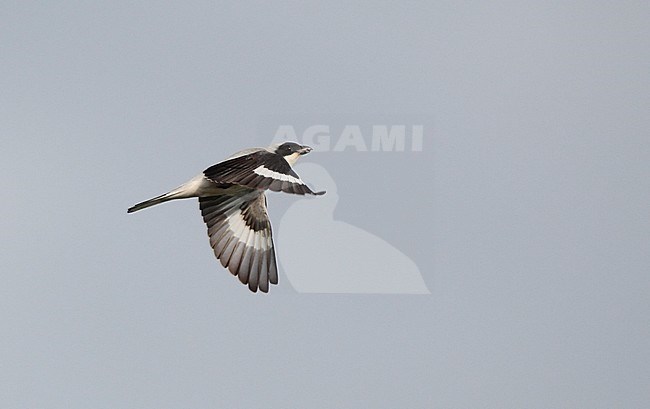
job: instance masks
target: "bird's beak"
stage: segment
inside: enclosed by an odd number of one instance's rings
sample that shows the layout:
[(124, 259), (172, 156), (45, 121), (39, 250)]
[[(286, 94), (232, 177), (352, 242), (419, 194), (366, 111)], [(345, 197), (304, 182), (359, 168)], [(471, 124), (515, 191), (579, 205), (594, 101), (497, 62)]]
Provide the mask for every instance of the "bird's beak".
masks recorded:
[(308, 146), (302, 146), (302, 148), (297, 151), (300, 155), (304, 155), (312, 151), (312, 148)]

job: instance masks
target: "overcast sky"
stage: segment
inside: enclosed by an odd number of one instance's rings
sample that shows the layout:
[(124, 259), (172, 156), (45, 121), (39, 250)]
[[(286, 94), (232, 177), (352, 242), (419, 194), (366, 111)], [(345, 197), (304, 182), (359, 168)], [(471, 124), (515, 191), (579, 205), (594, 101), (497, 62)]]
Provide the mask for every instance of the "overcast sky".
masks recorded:
[[(4, 196), (0, 205), (0, 400), (5, 408), (359, 408), (550, 408), (640, 408), (648, 405), (650, 370), (650, 164), (650, 5), (646, 2), (431, 2), (396, 4), (381, 2), (266, 3), (234, 2), (50, 2), (0, 1), (0, 186)], [(430, 295), (310, 294), (295, 289), (280, 263), (280, 283), (267, 294), (252, 294), (214, 259), (196, 200), (179, 201), (127, 215), (128, 206), (165, 192), (242, 148), (268, 145), (281, 125), (293, 125), (299, 140), (311, 125), (327, 125), (331, 142), (300, 160), (326, 168), (338, 196), (332, 219), (383, 240), (417, 265)], [(372, 151), (372, 125), (423, 125), (422, 148), (413, 152), (408, 132), (405, 151)], [(308, 198), (270, 193), (269, 210), (274, 228), (286, 222), (296, 226), (292, 204)], [(333, 149), (347, 125), (358, 126), (369, 151)], [(302, 227), (300, 238), (283, 240), (283, 256), (288, 267), (293, 243), (332, 247)], [(350, 275), (366, 261), (362, 252), (350, 259)], [(316, 212), (300, 221), (322, 226)]]

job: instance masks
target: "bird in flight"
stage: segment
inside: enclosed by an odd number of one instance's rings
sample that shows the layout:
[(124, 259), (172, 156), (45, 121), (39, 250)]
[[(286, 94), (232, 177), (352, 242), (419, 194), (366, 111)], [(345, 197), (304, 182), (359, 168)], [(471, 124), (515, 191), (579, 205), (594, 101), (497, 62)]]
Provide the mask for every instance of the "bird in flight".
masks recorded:
[(210, 167), (184, 184), (169, 192), (137, 204), (126, 210), (130, 213), (171, 200), (198, 197), (200, 210), (207, 226), (210, 243), (215, 255), (225, 267), (253, 292), (257, 291), (268, 292), (270, 284), (278, 284), (278, 274), (270, 221), (267, 213), (266, 190), (304, 195), (321, 195), (326, 192), (313, 192), (300, 178), (291, 167), (301, 155), (309, 153), (313, 149), (293, 142), (286, 142), (265, 148), (252, 148), (243, 150), (234, 154), (225, 160)]

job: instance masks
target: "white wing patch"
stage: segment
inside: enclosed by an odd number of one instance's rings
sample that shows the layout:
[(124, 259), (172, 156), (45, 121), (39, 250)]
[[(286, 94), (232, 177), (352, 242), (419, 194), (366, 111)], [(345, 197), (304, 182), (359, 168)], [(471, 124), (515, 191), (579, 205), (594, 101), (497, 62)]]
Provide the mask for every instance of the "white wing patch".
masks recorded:
[(269, 250), (272, 246), (272, 242), (269, 240), (264, 240), (263, 233), (262, 231), (256, 232), (247, 225), (242, 215), (242, 211), (238, 209), (227, 217), (228, 228), (232, 231), (234, 235), (240, 242), (244, 242), (249, 246), (253, 247), (258, 250)]
[(263, 165), (260, 166), (253, 170), (253, 172), (261, 176), (277, 180), (304, 185), (304, 182), (300, 179), (287, 174), (282, 173), (271, 170), (267, 168)]
[(227, 194), (209, 197), (200, 197), (199, 200), (202, 216), (208, 228), (208, 236), (215, 255), (226, 268), (244, 284), (248, 284), (249, 289), (255, 293), (258, 289), (264, 292), (268, 292), (270, 284), (278, 284), (278, 275), (270, 223), (266, 210), (265, 197), (263, 192), (258, 190), (252, 190), (242, 195), (231, 195)]

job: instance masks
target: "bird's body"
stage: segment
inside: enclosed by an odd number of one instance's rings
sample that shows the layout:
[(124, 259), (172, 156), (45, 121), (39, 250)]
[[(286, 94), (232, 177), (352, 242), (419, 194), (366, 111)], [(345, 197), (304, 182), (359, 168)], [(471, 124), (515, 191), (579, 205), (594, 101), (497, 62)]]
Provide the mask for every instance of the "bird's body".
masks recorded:
[(171, 200), (198, 197), (202, 216), (207, 226), (211, 245), (217, 258), (233, 275), (237, 275), (242, 283), (248, 284), (250, 290), (255, 292), (258, 288), (263, 292), (268, 292), (269, 283), (277, 284), (278, 276), (270, 222), (267, 214), (265, 190), (279, 191), (303, 195), (307, 194), (320, 195), (326, 192), (312, 192), (291, 168), (299, 156), (310, 152), (311, 148), (290, 142), (264, 148), (252, 148), (237, 152), (224, 161), (210, 167), (203, 172), (172, 191), (137, 204), (127, 210), (130, 213)]

